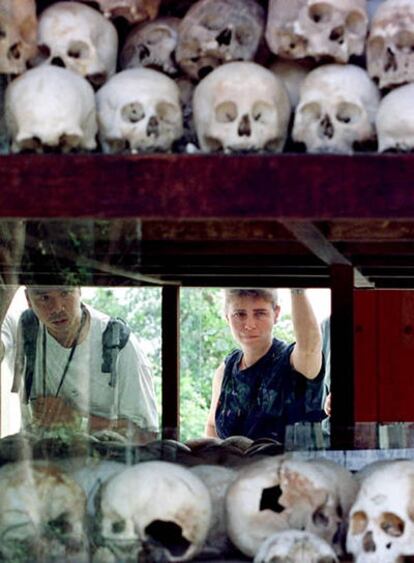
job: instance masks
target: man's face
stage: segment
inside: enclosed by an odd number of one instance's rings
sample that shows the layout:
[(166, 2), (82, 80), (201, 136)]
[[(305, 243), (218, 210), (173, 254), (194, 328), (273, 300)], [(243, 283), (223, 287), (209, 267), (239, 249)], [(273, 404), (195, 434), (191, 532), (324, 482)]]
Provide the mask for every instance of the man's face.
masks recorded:
[(271, 303), (260, 297), (253, 297), (246, 296), (234, 298), (229, 303), (226, 317), (229, 323), (233, 337), (243, 347), (260, 347), (268, 345), (272, 338), (272, 329), (277, 320), (280, 310), (278, 306), (274, 310)]
[(26, 296), (29, 307), (31, 307), (41, 322), (43, 322), (49, 332), (59, 340), (67, 335), (72, 335), (79, 325), (81, 314), (80, 288), (76, 287), (56, 286), (46, 286), (44, 287), (34, 287), (26, 289)]

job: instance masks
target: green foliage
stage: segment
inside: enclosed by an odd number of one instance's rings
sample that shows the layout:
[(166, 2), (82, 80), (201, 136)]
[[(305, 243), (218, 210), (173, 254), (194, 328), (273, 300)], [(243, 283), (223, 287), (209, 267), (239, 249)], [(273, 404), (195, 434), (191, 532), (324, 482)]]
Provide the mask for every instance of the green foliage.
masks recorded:
[[(213, 288), (183, 288), (181, 292), (180, 355), (181, 359), (180, 372), (180, 439), (184, 441), (188, 439), (203, 436), (211, 397), (211, 385), (213, 374), (226, 355), (236, 347), (223, 316), (221, 290)], [(161, 403), (161, 289), (152, 287), (113, 289), (101, 288), (94, 291), (92, 296), (85, 301), (110, 315), (120, 317), (128, 323), (139, 338), (152, 363), (159, 410)], [(290, 342), (294, 340), (290, 317), (285, 315), (280, 318), (276, 326), (275, 333), (277, 337)]]

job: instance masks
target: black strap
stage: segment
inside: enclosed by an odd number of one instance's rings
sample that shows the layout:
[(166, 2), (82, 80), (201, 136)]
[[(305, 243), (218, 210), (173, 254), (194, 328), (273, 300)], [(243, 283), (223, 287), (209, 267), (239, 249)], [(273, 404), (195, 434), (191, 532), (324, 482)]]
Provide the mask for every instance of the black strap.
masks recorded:
[(28, 402), (33, 384), (35, 364), (36, 354), (36, 345), (39, 328), (39, 321), (32, 309), (27, 309), (22, 314), (20, 318), (23, 340), (23, 351), (25, 358), (25, 375), (24, 379), (25, 383), (24, 390), (24, 398), (25, 402)]
[(116, 362), (120, 351), (124, 348), (128, 341), (131, 330), (121, 318), (111, 318), (108, 323), (103, 334), (102, 338), (103, 356), (101, 369), (103, 373), (111, 373), (109, 385), (113, 387), (115, 386), (116, 378)]

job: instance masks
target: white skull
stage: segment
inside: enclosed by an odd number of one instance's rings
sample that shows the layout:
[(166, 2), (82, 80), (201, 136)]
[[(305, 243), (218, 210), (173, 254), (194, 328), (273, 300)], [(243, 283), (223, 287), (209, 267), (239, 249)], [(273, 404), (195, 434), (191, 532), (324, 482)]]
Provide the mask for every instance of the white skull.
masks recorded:
[(409, 84), (400, 87), (392, 91), (381, 100), (377, 115), (376, 124), (378, 139), (378, 149), (380, 153), (389, 150), (403, 152), (410, 152), (414, 150), (414, 84)]
[(263, 8), (254, 0), (199, 0), (189, 10), (181, 22), (179, 29), (179, 38), (176, 53), (176, 59), (181, 68), (192, 78), (200, 80), (215, 68), (224, 63), (236, 60), (253, 60), (262, 38), (265, 24)]
[(200, 147), (203, 151), (211, 152), (219, 150), (231, 151), (252, 150), (270, 150), (274, 152), (281, 152), (285, 144), (291, 109), (289, 97), (283, 82), (267, 69), (251, 62), (232, 62), (217, 68), (199, 83), (194, 92), (193, 105), (194, 122)]
[(117, 74), (111, 79), (98, 91), (96, 96), (100, 139), (104, 152), (109, 153), (121, 152), (127, 150), (134, 152), (151, 150), (166, 151), (170, 150), (173, 143), (182, 136), (182, 114), (178, 87), (172, 79), (155, 70), (142, 68), (125, 70)]
[(70, 554), (77, 561), (87, 561), (87, 546), (84, 525), (86, 497), (78, 484), (56, 466), (34, 462), (26, 461), (6, 464), (0, 468), (0, 532), (2, 539), (0, 549), (2, 555), (7, 561), (20, 560), (17, 556), (27, 550), (27, 560), (65, 560)]
[(150, 550), (158, 546), (165, 561), (182, 561), (190, 559), (201, 550), (209, 530), (211, 515), (211, 504), (209, 492), (200, 479), (185, 468), (169, 462), (157, 461), (148, 461), (128, 468), (108, 480), (102, 488), (100, 505), (102, 528), (101, 533), (106, 545), (134, 545), (142, 543)]
[(35, 56), (37, 51), (37, 28), (36, 7), (35, 0), (0, 0), (0, 74), (20, 74), (26, 70), (27, 61)]
[(78, 73), (85, 77), (95, 86), (100, 86), (111, 76), (115, 73), (118, 47), (118, 36), (114, 25), (101, 14), (88, 6), (75, 2), (58, 2), (52, 5), (42, 12), (39, 18), (38, 35), (39, 50), (41, 54), (38, 64), (46, 63), (65, 67)]
[(414, 0), (387, 0), (380, 4), (374, 14), (367, 43), (367, 68), (370, 76), (378, 81), (380, 89), (387, 88), (414, 81)]
[[(283, 456), (277, 456), (257, 462), (240, 471), (239, 475), (229, 488), (226, 500), (229, 536), (235, 545), (247, 556), (254, 556), (262, 542), (272, 533), (289, 529), (305, 530), (315, 534), (331, 544), (336, 544), (339, 529), (342, 523), (343, 502), (337, 478), (333, 476), (335, 471), (325, 463), (298, 461), (287, 459)], [(350, 484), (352, 476), (342, 468), (341, 476), (348, 473), (346, 480), (348, 484), (347, 489), (354, 490)]]
[(375, 128), (375, 119), (379, 104), (380, 98), (378, 89), (368, 75), (366, 71), (359, 67), (352, 65), (339, 65), (333, 64), (319, 67), (310, 72), (302, 84), (300, 101), (295, 113), (292, 135), (294, 141), (304, 143), (308, 152), (315, 153), (321, 152), (352, 153), (356, 145), (374, 141), (376, 137)]
[(312, 57), (317, 59), (329, 57), (338, 62), (347, 63), (351, 55), (359, 55), (363, 54), (368, 25), (367, 1), (361, 0), (270, 0), (266, 32), (266, 40), (272, 52), (282, 57), (298, 59)]
[(386, 465), (371, 473), (363, 480), (356, 500), (351, 509), (350, 518), (350, 525), (347, 538), (347, 550), (354, 555), (356, 563), (397, 563), (402, 555), (414, 555), (414, 524), (413, 520), (414, 496), (414, 461), (398, 461)]
[(230, 549), (227, 533), (227, 526), (225, 510), (225, 499), (229, 485), (232, 483), (237, 476), (237, 471), (229, 468), (216, 465), (199, 465), (190, 469), (206, 486), (211, 496), (212, 514), (211, 525), (205, 545), (217, 551), (220, 556), (226, 553)]
[(178, 27), (180, 19), (172, 17), (160, 18), (152, 22), (148, 22), (140, 24), (132, 29), (128, 35), (120, 55), (120, 65), (122, 69), (136, 68), (141, 67), (150, 67), (172, 75), (178, 72), (174, 57), (178, 39)]
[(277, 562), (308, 563), (335, 563), (339, 561), (329, 544), (317, 536), (311, 533), (297, 530), (285, 530), (271, 535), (262, 543), (254, 559), (254, 563), (273, 563)]
[[(113, 19), (121, 17), (133, 24), (149, 19), (153, 20), (157, 17), (158, 11), (162, 0), (94, 0), (94, 2), (98, 4), (101, 11), (107, 19)], [(82, 1), (92, 3), (93, 0), (80, 0)]]
[(45, 148), (51, 147), (63, 152), (68, 152), (74, 149), (82, 149), (91, 150), (96, 148), (96, 140), (97, 128), (94, 93), (92, 87), (84, 78), (69, 70), (51, 66), (42, 66), (28, 71), (17, 78), (8, 85), (5, 96), (5, 114), (8, 133), (12, 141), (11, 150), (16, 153), (25, 150), (33, 150), (37, 152), (43, 152)]

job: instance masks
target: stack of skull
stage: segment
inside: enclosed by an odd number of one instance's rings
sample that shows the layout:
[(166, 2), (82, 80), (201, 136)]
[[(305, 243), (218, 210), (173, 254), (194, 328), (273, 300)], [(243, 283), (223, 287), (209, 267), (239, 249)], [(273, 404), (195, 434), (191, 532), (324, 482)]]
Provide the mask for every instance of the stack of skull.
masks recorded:
[(113, 461), (94, 456), (48, 460), (26, 460), (6, 463), (0, 467), (0, 559), (7, 561), (55, 561), (89, 563), (115, 563), (121, 561), (186, 561), (199, 557), (203, 559), (248, 558), (257, 563), (287, 562), (294, 563), (334, 563), (340, 561), (399, 563), (404, 556), (414, 556), (413, 506), (414, 460), (373, 462), (354, 474), (341, 465), (320, 457), (306, 460), (301, 455), (291, 454), (267, 455), (265, 447), (245, 438), (233, 437), (227, 440), (200, 440), (185, 444), (168, 440), (155, 441), (139, 449), (141, 462)]
[(157, 0), (55, 1), (42, 7), (33, 0), (0, 0), (0, 72), (8, 83), (4, 100), (6, 125), (12, 151), (46, 151), (101, 150), (106, 153), (162, 151), (212, 152), (263, 151), (274, 153), (305, 147), (308, 152), (351, 153), (356, 150), (412, 150), (414, 143), (414, 22), (414, 0), (270, 0), (267, 7), (258, 0), (201, 0), (184, 2), (185, 9), (174, 11), (174, 2)]

